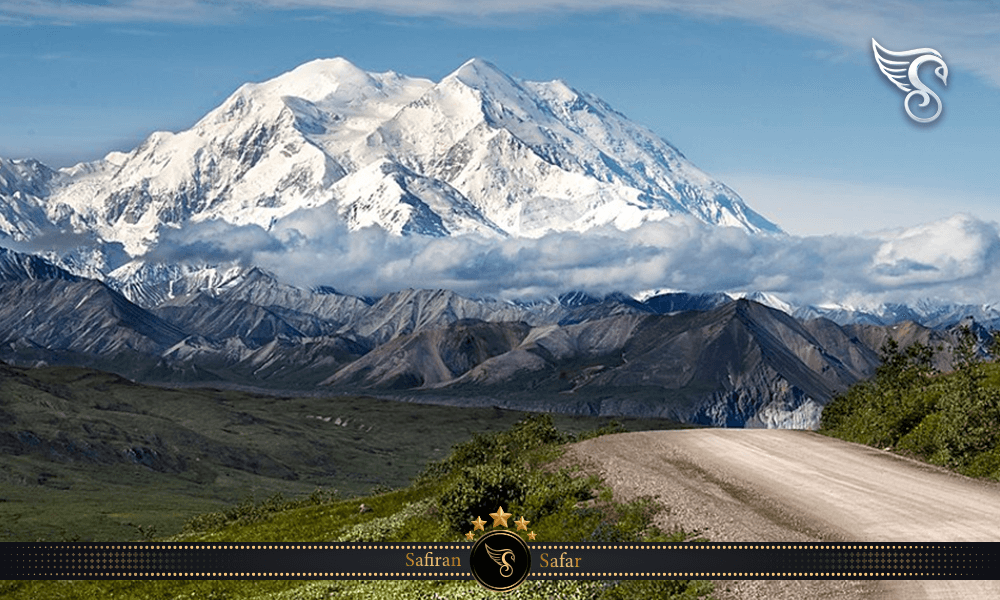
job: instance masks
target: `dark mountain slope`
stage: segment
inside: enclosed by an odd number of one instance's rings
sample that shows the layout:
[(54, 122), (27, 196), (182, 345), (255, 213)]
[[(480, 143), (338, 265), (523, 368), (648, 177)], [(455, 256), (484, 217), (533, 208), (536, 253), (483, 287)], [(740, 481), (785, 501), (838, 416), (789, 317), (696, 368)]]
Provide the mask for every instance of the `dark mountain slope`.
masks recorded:
[(354, 386), (391, 389), (403, 389), (427, 386), (450, 381), (490, 358), (507, 353), (520, 344), (531, 328), (523, 323), (489, 323), (472, 320), (461, 320), (447, 328), (430, 330), (399, 337), (381, 346), (339, 371), (322, 383), (335, 386)]
[(438, 357), (440, 340), (455, 338), (458, 327), (401, 336), (347, 367), (325, 382), (330, 385), (416, 391), (420, 393), (496, 398), (522, 406), (530, 405), (542, 410), (669, 417), (681, 420), (729, 426), (790, 425), (813, 425), (821, 406), (856, 380), (869, 374), (877, 363), (877, 354), (828, 320), (803, 324), (782, 312), (742, 299), (705, 312), (690, 311), (674, 315), (625, 314), (566, 326), (548, 325), (531, 328), (517, 324), (516, 336), (511, 336), (513, 324), (489, 324), (493, 334), (503, 326), (507, 341), (517, 342), (508, 350), (448, 369)]

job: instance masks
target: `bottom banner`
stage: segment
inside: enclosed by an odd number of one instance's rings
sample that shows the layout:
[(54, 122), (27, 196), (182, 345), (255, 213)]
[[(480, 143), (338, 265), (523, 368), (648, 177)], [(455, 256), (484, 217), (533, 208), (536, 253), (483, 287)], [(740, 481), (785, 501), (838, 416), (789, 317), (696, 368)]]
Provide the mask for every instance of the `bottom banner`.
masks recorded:
[(183, 543), (1, 543), (0, 577), (7, 579), (475, 579), (490, 589), (511, 590), (526, 579), (1000, 579), (1000, 543), (766, 544), (660, 543), (616, 544), (530, 543), (509, 531), (494, 530), (471, 543), (277, 543), (273, 544)]

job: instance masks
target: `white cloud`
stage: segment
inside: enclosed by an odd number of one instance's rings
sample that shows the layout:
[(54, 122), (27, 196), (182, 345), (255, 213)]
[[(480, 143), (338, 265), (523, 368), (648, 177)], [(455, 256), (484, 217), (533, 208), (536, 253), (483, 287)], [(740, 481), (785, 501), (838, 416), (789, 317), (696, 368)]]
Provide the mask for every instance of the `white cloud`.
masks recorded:
[(93, 22), (126, 23), (182, 22), (193, 23), (227, 18), (237, 13), (241, 4), (246, 7), (247, 3), (228, 3), (208, 0), (175, 0), (171, 2), (163, 2), (156, 0), (111, 0), (98, 4), (86, 2), (53, 2), (46, 0), (5, 0), (0, 6), (0, 22), (7, 20), (23, 23), (29, 19), (64, 24)]
[(769, 291), (797, 304), (822, 304), (846, 299), (910, 302), (929, 297), (964, 303), (996, 302), (1000, 297), (1000, 227), (964, 214), (911, 228), (861, 235), (754, 237), (734, 228), (711, 227), (685, 217), (647, 224), (632, 230), (601, 229), (583, 233), (553, 233), (537, 239), (487, 239), (471, 236), (449, 238), (395, 237), (373, 227), (350, 233), (329, 207), (296, 212), (269, 231), (212, 223), (165, 236), (167, 252), (157, 252), (161, 258), (241, 259), (276, 272), (282, 279), (301, 286), (328, 285), (358, 295), (375, 295), (406, 288), (446, 288), (468, 295), (507, 298), (541, 297), (576, 289), (600, 293), (666, 288), (694, 291)]
[(587, 12), (622, 9), (683, 14), (700, 18), (741, 20), (833, 42), (859, 54), (868, 52), (870, 38), (875, 37), (887, 47), (900, 50), (925, 46), (938, 47), (953, 68), (967, 69), (1000, 88), (1000, 10), (995, 3), (969, 0), (911, 2), (900, 0), (873, 2), (866, 0), (771, 0), (764, 2), (747, 2), (743, 0), (708, 0), (697, 2), (673, 0), (248, 0), (227, 3), (214, 0), (180, 0), (168, 3), (155, 0), (112, 0), (102, 4), (51, 2), (40, 0), (8, 0), (0, 6), (0, 20), (40, 19), (65, 22), (197, 22), (227, 20), (246, 10), (362, 10), (410, 16), (429, 15), (472, 17), (493, 17), (506, 14)]
[(968, 215), (960, 214), (940, 222), (922, 225), (903, 230), (890, 237), (881, 245), (873, 258), (870, 271), (873, 280), (888, 286), (915, 285), (938, 283), (950, 283), (962, 279), (973, 278), (992, 271), (991, 260), (995, 260), (999, 250), (996, 227), (977, 220)]

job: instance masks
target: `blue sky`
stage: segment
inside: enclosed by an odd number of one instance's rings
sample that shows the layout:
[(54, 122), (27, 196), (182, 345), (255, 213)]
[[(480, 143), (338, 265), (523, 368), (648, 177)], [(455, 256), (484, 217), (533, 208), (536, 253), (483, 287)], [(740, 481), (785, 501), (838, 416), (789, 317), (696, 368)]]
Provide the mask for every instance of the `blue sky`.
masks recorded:
[[(989, 221), (996, 219), (1000, 190), (996, 169), (1000, 150), (1000, 8), (986, 2), (879, 3), (825, 1), (808, 3), (773, 0), (765, 4), (717, 0), (690, 6), (670, 0), (490, 2), (483, 0), (425, 0), (372, 3), (365, 0), (247, 0), (237, 5), (191, 0), (168, 4), (143, 0), (68, 3), (11, 0), (0, 3), (0, 157), (34, 157), (56, 166), (97, 158), (110, 150), (129, 150), (152, 131), (185, 129), (244, 82), (266, 80), (313, 58), (343, 56), (364, 69), (440, 79), (471, 56), (486, 58), (514, 77), (537, 80), (560, 79), (603, 98), (617, 109), (663, 136), (703, 169), (735, 188), (753, 207), (794, 234), (816, 235), (910, 226), (964, 212)], [(893, 51), (929, 46), (940, 51), (951, 68), (946, 88), (927, 71), (923, 77), (944, 100), (943, 117), (926, 127), (911, 122), (903, 111), (903, 95), (878, 72), (871, 53), (871, 37)]]

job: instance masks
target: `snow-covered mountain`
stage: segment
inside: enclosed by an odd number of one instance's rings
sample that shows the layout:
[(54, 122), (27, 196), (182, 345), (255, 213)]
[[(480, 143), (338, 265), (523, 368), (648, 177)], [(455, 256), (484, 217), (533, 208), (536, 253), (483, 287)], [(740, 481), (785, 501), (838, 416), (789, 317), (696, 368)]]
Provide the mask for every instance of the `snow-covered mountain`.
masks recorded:
[(707, 223), (738, 227), (751, 232), (781, 232), (778, 227), (750, 209), (734, 191), (694, 167), (679, 151), (647, 129), (633, 123), (599, 99), (558, 81), (540, 83), (515, 80), (484, 60), (472, 59), (438, 82), (390, 73), (367, 73), (341, 58), (313, 61), (266, 82), (245, 84), (188, 130), (176, 133), (156, 132), (129, 153), (113, 153), (101, 160), (55, 171), (33, 161), (0, 161), (0, 231), (14, 238), (29, 238), (52, 223), (120, 244), (135, 258), (154, 246), (163, 228), (214, 219), (269, 228), (296, 210), (333, 205), (351, 230), (375, 224), (393, 233), (444, 236), (476, 232), (488, 236), (539, 236), (550, 231), (582, 231), (605, 224), (625, 229), (673, 215), (690, 214)]
[(60, 174), (35, 160), (7, 160), (0, 157), (0, 236), (10, 237), (16, 241), (23, 241), (37, 236), (47, 229), (50, 223), (45, 207), (45, 200), (51, 193), (51, 187), (54, 181), (59, 179)]
[(883, 303), (860, 307), (847, 304), (836, 304), (795, 308), (789, 312), (800, 319), (823, 318), (829, 319), (841, 325), (850, 324), (894, 325), (908, 320), (930, 328), (941, 329), (952, 327), (970, 318), (982, 325), (993, 328), (1000, 328), (1000, 306), (993, 304), (966, 304), (924, 299), (913, 304)]
[[(1000, 304), (973, 304), (950, 302), (945, 300), (925, 298), (909, 304), (889, 302), (835, 303), (800, 305), (783, 298), (777, 293), (754, 291), (719, 294), (688, 294), (682, 292), (657, 296), (650, 292), (636, 295), (636, 299), (663, 312), (656, 298), (678, 297), (685, 309), (705, 310), (728, 300), (747, 299), (778, 310), (802, 320), (824, 318), (841, 325), (859, 324), (864, 325), (891, 326), (906, 322), (911, 322), (933, 329), (949, 329), (970, 318), (981, 326), (995, 329), (1000, 328)], [(693, 300), (701, 298), (715, 299), (715, 303), (706, 305), (692, 304)]]

